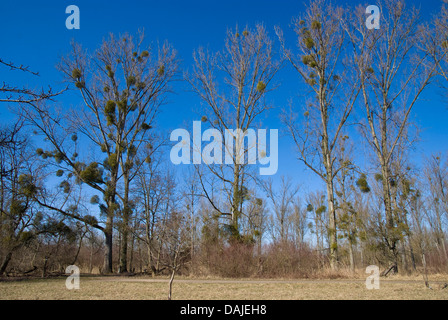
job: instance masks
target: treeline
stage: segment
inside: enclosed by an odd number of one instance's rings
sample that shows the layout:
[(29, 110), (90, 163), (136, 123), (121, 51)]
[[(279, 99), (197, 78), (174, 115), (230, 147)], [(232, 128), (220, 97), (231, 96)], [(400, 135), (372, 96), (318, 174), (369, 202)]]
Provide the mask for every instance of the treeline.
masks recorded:
[[(419, 131), (412, 124), (412, 110), (427, 89), (448, 81), (448, 7), (443, 3), (438, 13), (422, 23), (418, 11), (397, 0), (380, 1), (380, 29), (370, 28), (366, 21), (366, 6), (343, 8), (324, 0), (312, 0), (291, 25), (292, 43), (278, 26), (272, 39), (263, 25), (228, 31), (222, 51), (214, 52), (201, 48), (194, 52), (192, 71), (182, 73), (177, 52), (167, 41), (157, 47), (145, 47), (143, 34), (111, 36), (92, 53), (75, 44), (57, 66), (69, 86), (66, 90), (36, 92), (6, 84), (0, 90), (0, 101), (13, 104), (18, 121), (4, 126), (0, 133), (1, 154), (0, 210), (0, 275), (61, 272), (70, 264), (79, 265), (81, 272), (124, 273), (217, 275), (226, 277), (283, 276), (309, 277), (330, 270), (330, 276), (339, 270), (354, 270), (373, 264), (383, 267), (385, 272), (446, 272), (448, 257), (446, 242), (448, 170), (446, 155), (422, 155), (420, 164), (410, 160)], [(179, 169), (169, 161), (169, 136), (158, 127), (157, 118), (180, 79), (188, 83), (201, 102), (202, 124), (223, 136), (226, 129), (239, 129), (243, 132), (254, 127), (263, 127), (261, 119), (270, 107), (270, 93), (277, 88), (275, 81), (281, 67), (295, 70), (306, 98), (278, 112), (300, 160), (325, 187), (320, 191), (304, 193), (305, 182), (286, 177), (277, 180), (259, 176), (255, 166), (241, 160), (238, 152), (231, 152), (232, 163), (191, 165)], [(59, 107), (57, 100), (67, 94), (68, 88), (76, 90), (82, 107)], [(0, 60), (1, 66), (33, 74), (28, 68)], [(251, 146), (245, 146), (243, 157), (249, 158)], [(243, 143), (234, 135), (235, 147)]]

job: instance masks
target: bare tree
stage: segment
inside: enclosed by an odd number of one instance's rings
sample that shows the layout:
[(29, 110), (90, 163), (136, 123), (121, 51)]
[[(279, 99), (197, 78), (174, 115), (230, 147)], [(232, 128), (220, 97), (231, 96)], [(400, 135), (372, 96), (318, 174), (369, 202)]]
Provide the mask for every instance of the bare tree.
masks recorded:
[(308, 225), (308, 216), (306, 208), (303, 203), (302, 199), (298, 196), (296, 196), (293, 202), (293, 212), (291, 216), (291, 222), (293, 230), (293, 239), (297, 247), (301, 247), (305, 242), (305, 236), (309, 230)]
[(231, 163), (219, 165), (211, 164), (207, 166), (210, 172), (221, 180), (228, 195), (229, 208), (223, 207), (218, 207), (205, 188), (204, 193), (215, 209), (230, 220), (229, 229), (232, 237), (237, 240), (239, 236), (239, 220), (245, 191), (244, 180), (249, 178), (247, 174), (247, 167), (244, 162), (244, 158), (249, 150), (255, 146), (244, 147), (244, 155), (239, 152), (244, 144), (244, 137), (248, 129), (256, 125), (256, 121), (269, 107), (265, 99), (267, 93), (273, 90), (272, 79), (280, 67), (280, 62), (275, 60), (271, 40), (262, 25), (258, 25), (253, 29), (246, 28), (241, 32), (237, 27), (235, 31), (228, 30), (224, 50), (213, 54), (201, 48), (194, 53), (194, 71), (185, 77), (205, 105), (203, 120), (225, 137), (225, 130), (233, 130), (234, 134), (230, 136), (232, 149), (225, 151), (232, 155)]
[(268, 213), (266, 201), (262, 198), (257, 196), (253, 191), (250, 198), (249, 204), (246, 209), (247, 215), (246, 213), (247, 228), (248, 230), (244, 233), (247, 235), (254, 241), (257, 249), (258, 263), (258, 271), (261, 272), (262, 268), (262, 250), (263, 238), (266, 232), (268, 219)]
[(176, 274), (181, 268), (185, 266), (186, 262), (189, 261), (190, 253), (189, 242), (188, 240), (189, 236), (187, 228), (187, 222), (185, 216), (181, 213), (175, 212), (171, 212), (168, 223), (167, 233), (165, 233), (166, 241), (164, 241), (168, 256), (168, 259), (165, 263), (169, 269), (171, 274), (169, 282), (169, 289), (168, 300), (172, 300), (172, 286)]
[(190, 253), (192, 264), (192, 269), (194, 273), (194, 267), (196, 250), (198, 246), (199, 242), (198, 226), (200, 217), (199, 216), (198, 208), (199, 206), (199, 201), (202, 195), (201, 192), (200, 187), (197, 182), (198, 177), (195, 170), (190, 170), (187, 174), (185, 180), (185, 184), (183, 193), (185, 212), (187, 216), (188, 228), (190, 235), (190, 247), (191, 251)]
[(365, 138), (376, 157), (377, 164), (381, 170), (382, 194), (385, 216), (385, 243), (389, 251), (389, 259), (390, 267), (396, 272), (397, 268), (399, 232), (397, 225), (398, 218), (394, 212), (392, 165), (394, 157), (399, 157), (399, 146), (405, 142), (411, 112), (421, 94), (436, 74), (437, 65), (431, 61), (427, 50), (421, 50), (422, 46), (420, 40), (423, 35), (422, 30), (419, 26), (419, 17), (418, 10), (406, 7), (404, 1), (392, 0), (380, 1), (381, 19), (381, 30), (367, 29), (365, 22), (365, 9), (358, 7), (357, 13), (353, 19), (351, 25), (346, 28), (354, 51), (357, 72), (361, 82), (362, 104), (365, 110), (361, 129)]
[(309, 227), (310, 231), (316, 235), (316, 245), (315, 247), (318, 252), (318, 255), (321, 259), (323, 251), (325, 251), (325, 243), (329, 243), (328, 220), (328, 216), (326, 216), (327, 211), (327, 207), (325, 205), (326, 200), (325, 197), (325, 193), (321, 191), (315, 191), (307, 195), (307, 206), (306, 210), (311, 216), (312, 222), (310, 222)]
[(274, 232), (273, 237), (274, 241), (278, 241), (283, 243), (289, 240), (290, 234), (289, 236), (292, 215), (293, 213), (293, 202), (299, 190), (299, 186), (294, 186), (290, 177), (286, 178), (282, 175), (279, 189), (275, 191), (272, 179), (270, 179), (263, 183), (264, 190), (273, 207), (273, 224)]
[(147, 269), (150, 270), (153, 276), (159, 274), (164, 268), (161, 257), (165, 239), (163, 235), (166, 231), (170, 205), (174, 184), (174, 178), (171, 172), (163, 168), (160, 156), (155, 156), (144, 172), (139, 172), (137, 187), (139, 197), (142, 204), (140, 211), (137, 217), (144, 229), (140, 233), (137, 229), (133, 232), (138, 232), (137, 237), (146, 245), (148, 258), (147, 263)]
[(337, 233), (337, 224), (334, 189), (334, 180), (337, 175), (346, 165), (337, 161), (335, 150), (352, 111), (359, 91), (356, 75), (351, 67), (351, 58), (344, 49), (346, 42), (345, 32), (341, 24), (343, 17), (343, 10), (332, 5), (330, 1), (319, 0), (310, 2), (302, 16), (293, 20), (294, 31), (299, 40), (297, 44), (297, 52), (287, 49), (281, 29), (277, 29), (286, 56), (311, 93), (303, 110), (303, 120), (299, 121), (297, 111), (292, 110), (284, 113), (283, 120), (297, 147), (300, 160), (319, 177), (325, 184), (327, 192), (330, 240), (329, 247), (331, 268), (336, 269), (338, 258)]

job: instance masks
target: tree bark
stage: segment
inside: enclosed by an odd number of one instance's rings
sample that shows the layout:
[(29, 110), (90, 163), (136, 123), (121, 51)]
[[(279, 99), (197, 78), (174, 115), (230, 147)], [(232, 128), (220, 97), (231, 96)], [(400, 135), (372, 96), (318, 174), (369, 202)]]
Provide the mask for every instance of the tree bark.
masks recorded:
[(355, 271), (355, 267), (354, 254), (353, 245), (352, 241), (349, 236), (349, 251), (350, 267), (351, 272), (353, 272)]
[[(231, 235), (233, 239), (238, 239), (239, 235), (239, 215), (240, 215), (239, 211), (240, 197), (241, 197), (239, 183), (240, 185), (239, 174), (239, 166), (236, 162), (234, 165), (234, 169), (233, 192), (232, 214), (231, 219), (232, 219), (231, 230), (232, 234)], [(239, 152), (238, 149), (237, 147), (237, 152)]]
[(113, 273), (113, 213), (109, 212), (113, 209), (109, 207), (109, 211), (104, 232), (105, 238), (105, 251), (106, 249), (104, 260), (104, 265), (103, 272), (106, 274)]
[(329, 181), (327, 181), (327, 189), (329, 222), (329, 226), (328, 233), (329, 231), (330, 251), (330, 266), (332, 270), (337, 270), (338, 256), (337, 232), (336, 225), (337, 225), (336, 218), (336, 213), (334, 205), (334, 196), (333, 181), (332, 179)]
[(171, 275), (169, 282), (169, 289), (168, 300), (171, 300), (172, 298), (172, 288), (173, 282), (175, 275), (175, 269), (173, 269)]
[(2, 264), (0, 268), (0, 276), (2, 276), (5, 272), (8, 265), (12, 257), (12, 251), (9, 251), (4, 258)]
[(390, 182), (390, 178), (389, 171), (388, 167), (384, 161), (384, 159), (380, 159), (383, 178), (382, 180), (383, 194), (383, 201), (385, 209), (386, 223), (386, 235), (385, 233), (387, 247), (389, 252), (388, 258), (389, 260), (389, 264), (396, 266), (394, 271), (398, 271), (398, 263), (397, 240), (395, 234), (395, 226), (392, 207), (391, 199)]
[(328, 134), (327, 130), (328, 120), (326, 109), (322, 108), (322, 120), (324, 128), (323, 132), (322, 143), (322, 151), (324, 158), (324, 164), (326, 171), (326, 179), (327, 199), (329, 219), (328, 234), (329, 238), (330, 266), (332, 270), (337, 270), (338, 254), (337, 233), (337, 229), (336, 212), (334, 204), (335, 197), (334, 196), (334, 188), (333, 165), (328, 139)]
[(128, 230), (129, 226), (129, 216), (127, 212), (126, 212), (128, 209), (126, 204), (124, 211), (123, 209), (121, 236), (122, 236), (120, 250), (120, 257), (119, 272), (121, 273), (125, 273), (128, 271), (127, 268), (128, 245), (128, 240), (129, 234)]

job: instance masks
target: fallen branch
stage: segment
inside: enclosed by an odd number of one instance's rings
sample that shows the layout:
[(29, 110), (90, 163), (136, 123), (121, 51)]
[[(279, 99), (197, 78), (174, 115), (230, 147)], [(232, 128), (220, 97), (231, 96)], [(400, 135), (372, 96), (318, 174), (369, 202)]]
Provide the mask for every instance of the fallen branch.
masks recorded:
[(392, 264), (389, 268), (382, 272), (381, 275), (382, 276), (387, 277), (390, 272), (393, 271), (393, 272), (391, 273), (396, 274), (398, 270), (397, 267), (397, 265), (396, 264)]
[(23, 272), (24, 276), (26, 274), (28, 274), (35, 271), (36, 269), (37, 271), (37, 267), (35, 266), (33, 266), (33, 268), (25, 272)]

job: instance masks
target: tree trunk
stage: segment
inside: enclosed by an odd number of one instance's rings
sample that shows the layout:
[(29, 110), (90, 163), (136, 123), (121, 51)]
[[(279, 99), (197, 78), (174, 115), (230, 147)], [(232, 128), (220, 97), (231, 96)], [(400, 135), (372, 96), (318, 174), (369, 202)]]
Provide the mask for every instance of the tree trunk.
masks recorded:
[[(129, 270), (130, 272), (134, 272), (135, 271), (135, 267), (133, 266), (134, 262), (134, 256), (135, 242), (136, 240), (135, 235), (133, 232), (132, 234), (130, 246), (130, 250), (129, 265)], [(136, 230), (137, 226), (135, 226), (137, 225), (133, 226), (133, 229)]]
[(104, 268), (103, 273), (107, 274), (109, 273), (113, 273), (113, 229), (114, 219), (116, 208), (115, 198), (116, 194), (116, 190), (117, 178), (118, 172), (116, 168), (110, 173), (112, 177), (106, 192), (108, 193), (107, 204), (107, 214), (106, 225), (104, 230), (105, 238), (105, 244), (106, 250), (104, 260)]
[(47, 266), (49, 257), (47, 256), (45, 256), (44, 259), (44, 263), (42, 269), (42, 278), (45, 278), (47, 273)]
[(397, 244), (397, 239), (395, 233), (395, 227), (392, 206), (390, 186), (390, 181), (389, 170), (386, 164), (382, 158), (381, 161), (381, 166), (383, 178), (382, 180), (383, 192), (383, 200), (385, 208), (386, 222), (386, 242), (389, 253), (388, 257), (390, 265), (394, 265), (394, 272), (398, 272), (398, 255), (396, 246)]
[(139, 267), (140, 273), (143, 273), (143, 265), (142, 260), (143, 262), (142, 255), (142, 250), (141, 245), (142, 244), (138, 243), (138, 247), (139, 259)]
[(416, 265), (415, 256), (412, 244), (411, 245), (411, 240), (409, 236), (408, 238), (408, 243), (410, 254), (412, 265), (413, 270), (416, 271)]
[(351, 272), (353, 272), (355, 271), (355, 267), (354, 254), (353, 245), (352, 241), (349, 236), (349, 251), (350, 267)]
[(172, 286), (175, 275), (175, 269), (173, 269), (172, 272), (169, 282), (169, 289), (168, 300), (171, 300), (172, 298)]
[(71, 264), (71, 265), (75, 265), (79, 255), (82, 245), (83, 239), (85, 235), (85, 233), (81, 235), (79, 242), (78, 248), (72, 263)]
[(148, 256), (147, 267), (147, 271), (150, 272), (151, 272), (152, 277), (155, 277), (155, 272), (152, 261), (152, 250), (151, 245), (152, 241), (149, 232), (149, 224), (147, 224), (146, 236), (147, 252)]
[(123, 215), (121, 233), (120, 258), (119, 271), (121, 273), (125, 273), (128, 271), (127, 268), (128, 243), (128, 225), (129, 221), (127, 213), (124, 212)]
[(337, 225), (336, 218), (336, 213), (334, 205), (334, 193), (333, 182), (332, 178), (327, 180), (327, 196), (329, 220), (329, 229), (328, 227), (330, 250), (330, 266), (332, 270), (337, 270), (338, 254), (337, 234), (336, 223)]
[(424, 277), (425, 286), (428, 288), (430, 288), (429, 283), (427, 271), (426, 256), (424, 251), (422, 251), (422, 262), (424, 270), (423, 279)]
[(155, 269), (152, 262), (152, 252), (149, 244), (147, 247), (148, 256), (147, 269), (148, 272), (151, 272), (152, 277), (154, 278), (156, 274), (155, 273)]
[(113, 271), (113, 217), (110, 213), (107, 218), (106, 225), (104, 232), (105, 238), (105, 251), (106, 249), (104, 260), (104, 266), (103, 271), (105, 274), (112, 273)]
[(440, 239), (439, 237), (441, 246), (440, 248), (442, 252), (442, 259), (446, 262), (448, 262), (448, 253), (446, 248), (446, 244), (445, 237), (443, 231), (440, 227), (440, 233), (439, 231)]
[(407, 274), (408, 270), (409, 272), (408, 265), (406, 254), (405, 241), (404, 239), (400, 241), (401, 245), (401, 254), (402, 268)]
[(5, 272), (8, 265), (12, 257), (12, 251), (9, 251), (5, 257), (4, 258), (2, 264), (0, 268), (0, 276), (2, 276)]
[(130, 190), (129, 185), (130, 183), (128, 174), (123, 174), (124, 184), (124, 196), (123, 203), (122, 222), (122, 226), (121, 230), (122, 236), (122, 240), (120, 250), (120, 263), (119, 267), (120, 273), (125, 273), (128, 271), (127, 266), (128, 247), (129, 229), (129, 219), (131, 212), (129, 205), (129, 192)]
[(360, 247), (360, 265), (363, 266), (364, 266), (364, 246), (361, 242)]
[[(234, 174), (233, 189), (233, 193), (232, 216), (231, 235), (233, 239), (238, 239), (239, 235), (239, 207), (241, 195), (240, 196), (239, 177), (239, 165), (238, 165), (235, 160), (234, 169)], [(236, 152), (239, 152), (239, 148), (236, 148)], [(237, 144), (238, 146), (238, 141)]]
[(190, 204), (190, 208), (191, 212), (190, 217), (190, 225), (191, 223), (190, 230), (191, 234), (190, 235), (190, 252), (191, 266), (192, 272), (194, 275), (195, 271), (195, 239), (196, 227), (196, 223), (194, 215), (194, 203), (193, 194), (192, 196), (192, 200)]
[(328, 110), (325, 101), (325, 90), (322, 84), (319, 93), (321, 115), (321, 120), (323, 129), (321, 146), (322, 150), (323, 160), (326, 175), (325, 180), (327, 192), (327, 197), (329, 221), (328, 231), (330, 258), (330, 266), (332, 270), (337, 270), (338, 254), (336, 219), (336, 215), (334, 203), (334, 188), (333, 165), (332, 156), (329, 143), (328, 124)]
[(89, 273), (92, 274), (93, 266), (93, 245), (91, 245), (90, 255), (89, 262)]

